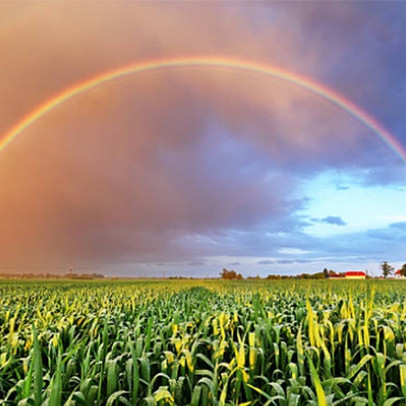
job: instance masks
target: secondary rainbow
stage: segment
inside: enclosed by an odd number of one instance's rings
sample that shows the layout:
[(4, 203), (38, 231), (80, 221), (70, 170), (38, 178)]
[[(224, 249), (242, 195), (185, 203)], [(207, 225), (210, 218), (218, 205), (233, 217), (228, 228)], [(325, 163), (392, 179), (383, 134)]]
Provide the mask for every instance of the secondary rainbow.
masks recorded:
[(14, 140), (38, 120), (58, 106), (72, 98), (95, 87), (119, 78), (144, 72), (180, 68), (207, 68), (230, 69), (273, 77), (305, 89), (344, 110), (368, 128), (385, 142), (390, 149), (406, 163), (406, 150), (396, 138), (370, 115), (335, 91), (308, 78), (273, 66), (236, 59), (231, 59), (217, 56), (207, 57), (197, 57), (186, 57), (170, 58), (140, 62), (99, 74), (73, 85), (52, 97), (26, 115), (9, 130), (0, 140), (0, 153)]

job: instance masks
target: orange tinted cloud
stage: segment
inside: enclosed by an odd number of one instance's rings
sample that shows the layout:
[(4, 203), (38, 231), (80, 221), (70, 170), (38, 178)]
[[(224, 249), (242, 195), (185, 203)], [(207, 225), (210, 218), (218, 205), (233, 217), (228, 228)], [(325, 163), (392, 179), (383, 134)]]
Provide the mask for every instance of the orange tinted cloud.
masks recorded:
[[(127, 261), (147, 261), (183, 258), (193, 259), (195, 255), (221, 254), (222, 248), (209, 240), (229, 230), (248, 230), (268, 223), (270, 230), (293, 229), (298, 225), (291, 217), (306, 202), (295, 201), (294, 194), (302, 173), (310, 174), (325, 166), (355, 159), (355, 165), (368, 163), (370, 159), (363, 151), (371, 145), (371, 138), (362, 126), (337, 109), (304, 91), (277, 81), (239, 73), (200, 69), (143, 74), (114, 82), (86, 93), (60, 107), (34, 125), (0, 157), (0, 208), (3, 219), (0, 225), (0, 255), (7, 266), (39, 266), (59, 268), (72, 261), (87, 264)], [(308, 14), (302, 9), (291, 17), (284, 10), (259, 4), (173, 3), (100, 2), (94, 3), (0, 3), (0, 52), (4, 63), (0, 63), (0, 133), (4, 133), (28, 111), (54, 94), (78, 81), (109, 69), (147, 59), (174, 55), (221, 54), (266, 62), (319, 79), (324, 74), (325, 58), (323, 43), (310, 47), (302, 34), (302, 18)], [(353, 9), (348, 9), (346, 18), (353, 20)]]

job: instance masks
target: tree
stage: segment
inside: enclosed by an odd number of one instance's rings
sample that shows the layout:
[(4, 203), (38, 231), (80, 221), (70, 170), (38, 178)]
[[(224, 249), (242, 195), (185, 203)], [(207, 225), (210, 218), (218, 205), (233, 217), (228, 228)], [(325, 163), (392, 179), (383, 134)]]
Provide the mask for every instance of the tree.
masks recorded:
[(222, 271), (220, 274), (221, 278), (227, 280), (243, 279), (241, 274), (237, 274), (234, 270), (228, 270), (225, 268), (224, 267)]
[(323, 270), (324, 278), (328, 278), (329, 274), (328, 270), (326, 269), (328, 268), (324, 268)]
[(400, 269), (400, 274), (405, 277), (406, 277), (406, 262)]
[(385, 261), (381, 263), (382, 275), (386, 278), (394, 271), (394, 267), (390, 265), (389, 265), (387, 261)]

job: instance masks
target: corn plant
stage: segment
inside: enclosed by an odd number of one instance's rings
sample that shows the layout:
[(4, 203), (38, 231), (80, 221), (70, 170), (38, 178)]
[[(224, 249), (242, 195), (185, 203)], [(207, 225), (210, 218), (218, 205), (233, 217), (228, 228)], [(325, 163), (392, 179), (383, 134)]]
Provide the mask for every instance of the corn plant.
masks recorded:
[(181, 281), (0, 281), (0, 405), (67, 406), (72, 405), (188, 405), (193, 406), (332, 405), (377, 406), (406, 405), (406, 285), (400, 281)]

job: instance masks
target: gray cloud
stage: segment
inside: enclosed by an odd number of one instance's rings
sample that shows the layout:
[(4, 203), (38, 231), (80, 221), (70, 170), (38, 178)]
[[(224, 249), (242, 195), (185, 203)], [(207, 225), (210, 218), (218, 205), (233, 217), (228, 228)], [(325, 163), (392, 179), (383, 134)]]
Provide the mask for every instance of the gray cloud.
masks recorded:
[(312, 260), (302, 259), (279, 259), (281, 260), (276, 260), (275, 263), (280, 264), (296, 264), (294, 263), (301, 264), (307, 264), (312, 262)]
[(188, 266), (201, 266), (206, 265), (206, 262), (204, 261), (200, 261), (194, 260), (196, 261), (192, 261), (186, 264)]
[(390, 227), (393, 228), (406, 231), (406, 222), (397, 222), (390, 224)]
[(344, 226), (347, 224), (341, 217), (337, 216), (328, 216), (320, 220), (320, 222), (335, 225), (340, 226)]
[(337, 216), (326, 216), (328, 217), (320, 218), (311, 218), (310, 220), (314, 223), (322, 223), (334, 225), (339, 226), (344, 226), (347, 224), (341, 217)]
[[(313, 238), (302, 231), (308, 222), (297, 214), (309, 201), (296, 195), (300, 183), (331, 167), (362, 174), (363, 185), (404, 183), (404, 165), (380, 140), (348, 114), (304, 90), (271, 78), (222, 70), (182, 69), (144, 74), (115, 81), (69, 101), (33, 125), (0, 156), (0, 208), (4, 216), (0, 226), (0, 255), (5, 265), (62, 267), (72, 262), (94, 267), (104, 264), (158, 263), (160, 267), (172, 262), (186, 266), (206, 266), (199, 258), (216, 255), (274, 257), (283, 246), (312, 251), (315, 258), (330, 255), (378, 255), (389, 246), (378, 247), (374, 241), (404, 237), (400, 232), (392, 237), (388, 230), (373, 230), (368, 234), (349, 235), (347, 240)], [(178, 4), (122, 2), (62, 3), (0, 3), (0, 46), (3, 62), (0, 68), (0, 134), (12, 126), (19, 118), (52, 95), (84, 78), (138, 61), (180, 55), (220, 55), (271, 64), (304, 75), (331, 86), (370, 112), (393, 132), (402, 135), (406, 124), (404, 109), (406, 99), (403, 4), (365, 7), (356, 3), (319, 4), (243, 3)], [(330, 216), (318, 221), (344, 226), (342, 218)], [(308, 258), (282, 258), (275, 261), (308, 262)], [(366, 243), (355, 243), (361, 236)]]
[(270, 265), (275, 263), (275, 261), (269, 260), (260, 260), (262, 261), (258, 261), (257, 264), (260, 265)]

